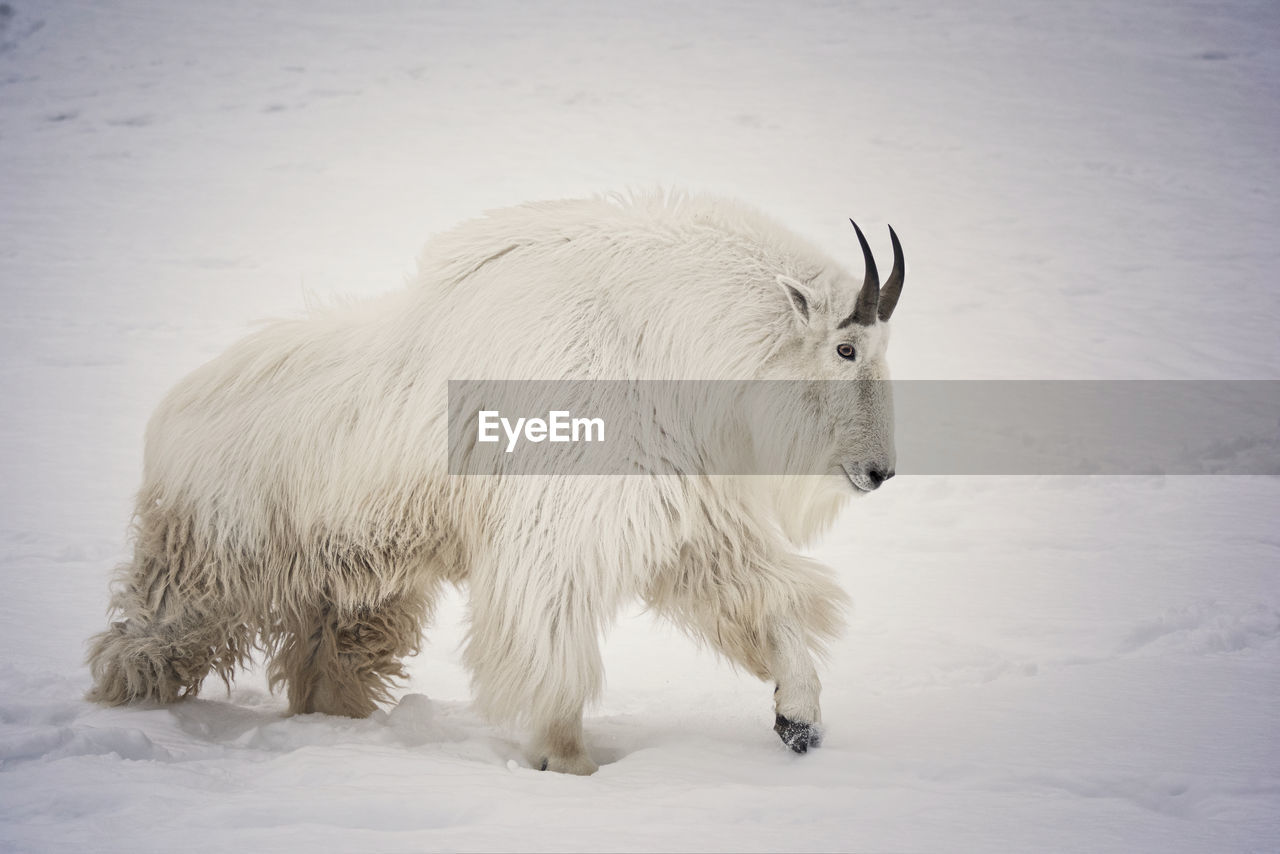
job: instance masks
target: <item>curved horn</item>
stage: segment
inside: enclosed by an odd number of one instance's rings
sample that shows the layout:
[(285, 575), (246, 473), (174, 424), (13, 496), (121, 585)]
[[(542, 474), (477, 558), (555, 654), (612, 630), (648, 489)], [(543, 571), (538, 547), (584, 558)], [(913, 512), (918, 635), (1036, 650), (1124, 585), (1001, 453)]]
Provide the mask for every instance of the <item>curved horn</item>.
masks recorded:
[(878, 306), (878, 316), (881, 321), (888, 321), (892, 314), (900, 297), (905, 275), (905, 269), (902, 249), (895, 232), (890, 225), (889, 230), (894, 254), (893, 265), (890, 275), (881, 290)]
[(839, 329), (854, 323), (868, 325), (875, 323), (880, 292), (878, 272), (871, 250), (861, 230), (854, 221), (850, 219), (858, 238), (863, 253), (865, 270), (864, 281), (853, 312), (837, 325)]

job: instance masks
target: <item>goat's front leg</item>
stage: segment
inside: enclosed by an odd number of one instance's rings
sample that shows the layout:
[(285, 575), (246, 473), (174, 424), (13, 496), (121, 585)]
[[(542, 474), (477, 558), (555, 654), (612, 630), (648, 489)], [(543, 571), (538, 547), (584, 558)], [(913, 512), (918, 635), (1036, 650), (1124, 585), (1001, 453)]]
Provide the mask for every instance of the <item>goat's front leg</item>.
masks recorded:
[(737, 569), (731, 561), (683, 564), (678, 571), (658, 577), (646, 593), (646, 600), (654, 609), (706, 639), (721, 654), (757, 677), (775, 683), (775, 728), (787, 747), (802, 754), (821, 742), (819, 696), (821, 689), (812, 651), (837, 634), (842, 624), (841, 613), (848, 601), (825, 566), (802, 556), (782, 554), (772, 561), (752, 563)]
[(775, 620), (770, 628), (768, 640), (771, 663), (770, 671), (775, 680), (775, 730), (785, 745), (799, 755), (821, 745), (821, 715), (819, 699), (821, 687), (812, 655), (804, 639), (801, 628), (793, 621)]

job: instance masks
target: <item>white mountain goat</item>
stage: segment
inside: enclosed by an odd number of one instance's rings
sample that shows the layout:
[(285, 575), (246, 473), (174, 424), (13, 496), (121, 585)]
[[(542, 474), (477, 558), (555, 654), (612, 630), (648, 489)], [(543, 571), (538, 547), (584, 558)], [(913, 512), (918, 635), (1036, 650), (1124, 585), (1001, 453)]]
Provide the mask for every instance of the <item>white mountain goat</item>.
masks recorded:
[[(891, 230), (895, 266), (882, 289), (867, 241), (855, 224), (867, 268), (861, 286), (826, 256), (762, 215), (731, 200), (661, 194), (530, 204), (491, 213), (430, 241), (413, 286), (377, 299), (267, 326), (186, 377), (166, 396), (147, 429), (143, 481), (136, 505), (134, 558), (119, 570), (112, 605), (120, 620), (91, 640), (92, 700), (112, 704), (193, 696), (210, 670), (228, 682), (256, 647), (268, 652), (272, 685), (287, 685), (290, 712), (368, 716), (414, 653), (443, 583), (467, 584), (470, 619), (465, 655), (478, 707), (492, 719), (528, 726), (533, 767), (580, 774), (597, 770), (583, 743), (583, 708), (603, 687), (599, 639), (624, 604), (637, 597), (760, 679), (775, 681), (776, 731), (800, 754), (820, 740), (819, 682), (813, 657), (840, 627), (845, 597), (824, 566), (795, 552), (831, 523), (846, 496), (875, 489), (895, 472), (888, 383), (862, 384), (859, 394), (815, 393), (809, 399), (830, 430), (795, 452), (813, 456), (800, 476), (458, 476), (445, 466), (448, 379), (685, 379), (884, 380), (888, 321), (904, 284), (901, 248)], [(849, 384), (816, 382), (813, 389), (846, 388)]]

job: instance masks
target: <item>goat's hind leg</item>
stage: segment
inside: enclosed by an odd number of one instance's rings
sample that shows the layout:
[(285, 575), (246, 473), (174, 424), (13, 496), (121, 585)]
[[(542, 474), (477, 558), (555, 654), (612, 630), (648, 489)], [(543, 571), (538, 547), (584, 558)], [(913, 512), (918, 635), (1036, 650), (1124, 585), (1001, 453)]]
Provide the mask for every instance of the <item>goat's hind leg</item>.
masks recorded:
[(212, 591), (214, 587), (208, 575), (217, 559), (201, 549), (181, 519), (175, 520), (153, 513), (141, 517), (133, 561), (120, 570), (111, 607), (122, 618), (91, 639), (87, 658), (94, 681), (86, 699), (108, 705), (147, 701), (166, 703), (197, 694), (206, 675), (214, 670), (229, 684), (235, 667), (247, 661), (252, 645), (252, 630)]
[(273, 688), (280, 682), (287, 683), (290, 714), (319, 713), (359, 718), (369, 716), (380, 702), (390, 702), (390, 689), (394, 680), (407, 677), (400, 660), (420, 649), (422, 627), (428, 611), (429, 598), (421, 593), (405, 592), (369, 606), (344, 608), (332, 603), (317, 603), (295, 612), (285, 619), (283, 641), (271, 664), (269, 677)]

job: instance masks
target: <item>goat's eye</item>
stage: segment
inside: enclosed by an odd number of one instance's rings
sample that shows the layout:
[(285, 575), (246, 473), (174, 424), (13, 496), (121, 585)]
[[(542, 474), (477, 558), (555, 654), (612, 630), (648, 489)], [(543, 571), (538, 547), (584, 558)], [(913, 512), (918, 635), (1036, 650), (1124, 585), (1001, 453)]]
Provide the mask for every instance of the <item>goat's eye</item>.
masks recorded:
[(856, 351), (853, 345), (848, 343), (841, 343), (836, 348), (838, 355), (842, 358), (848, 360), (854, 360), (856, 356)]

